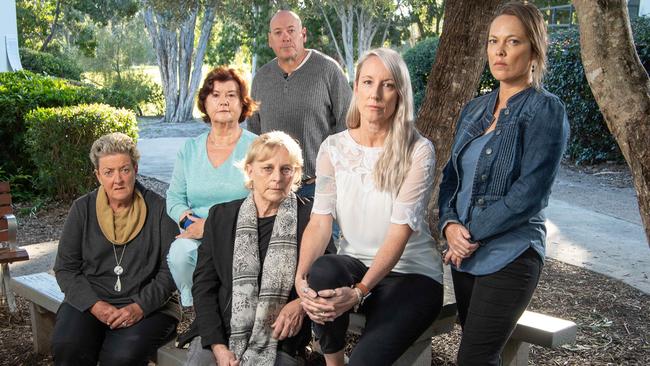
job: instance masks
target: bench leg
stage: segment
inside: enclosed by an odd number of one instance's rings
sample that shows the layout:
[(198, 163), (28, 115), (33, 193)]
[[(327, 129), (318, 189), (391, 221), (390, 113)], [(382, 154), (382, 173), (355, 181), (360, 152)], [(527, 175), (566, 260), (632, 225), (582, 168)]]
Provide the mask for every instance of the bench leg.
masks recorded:
[(528, 365), (528, 359), (530, 347), (529, 343), (514, 340), (510, 339), (506, 344), (502, 353), (502, 366), (524, 366)]
[(0, 305), (4, 307), (8, 306), (10, 313), (17, 313), (17, 308), (14, 295), (10, 288), (10, 276), (9, 267), (8, 263), (3, 263), (0, 267), (1, 282), (0, 285)]
[(394, 366), (430, 366), (432, 361), (431, 352), (431, 338), (423, 338), (419, 339), (407, 349), (403, 355), (394, 363)]
[(55, 314), (31, 302), (29, 304), (32, 327), (33, 342), (34, 346), (34, 351), (39, 354), (50, 354), (51, 350), (51, 338), (53, 333), (56, 316)]

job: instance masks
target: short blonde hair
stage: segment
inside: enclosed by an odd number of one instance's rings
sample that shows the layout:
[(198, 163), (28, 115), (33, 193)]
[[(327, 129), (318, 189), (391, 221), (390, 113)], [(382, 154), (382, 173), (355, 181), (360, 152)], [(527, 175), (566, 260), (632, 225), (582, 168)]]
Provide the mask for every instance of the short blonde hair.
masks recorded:
[(547, 60), (546, 53), (548, 45), (548, 40), (546, 23), (541, 12), (535, 5), (528, 2), (510, 1), (499, 8), (490, 22), (490, 26), (495, 19), (502, 15), (507, 15), (514, 16), (520, 20), (524, 27), (527, 37), (531, 44), (533, 64), (534, 68), (532, 74), (532, 86), (537, 89), (542, 88), (542, 81), (547, 69)]
[(294, 168), (294, 175), (292, 185), (292, 191), (297, 191), (301, 184), (303, 164), (302, 151), (297, 141), (292, 138), (287, 134), (281, 131), (271, 131), (258, 136), (253, 142), (249, 148), (244, 159), (238, 165), (243, 172), (245, 177), (245, 186), (250, 190), (253, 188), (252, 181), (246, 170), (246, 166), (256, 161), (263, 161), (269, 159), (278, 148), (284, 148), (288, 151), (291, 162)]
[(120, 154), (126, 154), (130, 157), (133, 167), (137, 165), (140, 158), (140, 154), (137, 148), (135, 141), (127, 135), (119, 132), (107, 134), (97, 139), (92, 145), (90, 150), (89, 157), (95, 169), (99, 169), (99, 159), (107, 155)]

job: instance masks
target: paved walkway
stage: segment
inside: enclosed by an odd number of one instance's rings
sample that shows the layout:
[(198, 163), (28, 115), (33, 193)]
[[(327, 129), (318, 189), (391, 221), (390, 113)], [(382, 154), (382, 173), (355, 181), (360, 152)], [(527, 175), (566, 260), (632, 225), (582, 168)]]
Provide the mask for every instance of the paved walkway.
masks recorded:
[[(582, 267), (620, 280), (650, 295), (650, 251), (640, 222), (632, 222), (600, 213), (551, 197), (550, 203), (546, 211), (548, 232), (547, 249), (548, 256), (566, 263)], [(169, 182), (177, 152), (187, 137), (166, 137), (157, 134), (148, 139), (148, 134), (143, 134), (137, 145), (142, 156), (139, 168), (140, 175), (154, 177), (165, 182)], [(12, 272), (16, 275), (27, 272), (35, 272), (38, 267), (41, 272), (51, 266), (55, 242), (26, 246), (32, 258), (28, 263), (12, 265)], [(192, 127), (196, 135), (206, 128), (199, 124)]]

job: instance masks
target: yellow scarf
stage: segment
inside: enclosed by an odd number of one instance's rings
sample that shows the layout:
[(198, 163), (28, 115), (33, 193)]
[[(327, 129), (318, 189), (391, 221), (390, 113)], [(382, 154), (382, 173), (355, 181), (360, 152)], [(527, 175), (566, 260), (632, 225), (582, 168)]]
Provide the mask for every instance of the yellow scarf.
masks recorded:
[(133, 201), (130, 207), (118, 213), (114, 213), (109, 204), (108, 198), (102, 185), (98, 190), (96, 202), (96, 215), (102, 232), (107, 239), (112, 243), (116, 245), (123, 245), (134, 239), (139, 233), (144, 225), (146, 219), (147, 209), (143, 196), (139, 190), (134, 189)]

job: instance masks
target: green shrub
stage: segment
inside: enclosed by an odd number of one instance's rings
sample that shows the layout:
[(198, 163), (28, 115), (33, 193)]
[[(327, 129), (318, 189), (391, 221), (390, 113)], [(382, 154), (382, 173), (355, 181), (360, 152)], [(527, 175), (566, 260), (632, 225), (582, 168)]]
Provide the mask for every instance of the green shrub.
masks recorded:
[(425, 96), (428, 77), (434, 62), (439, 41), (439, 37), (429, 37), (418, 42), (414, 46), (403, 53), (403, 58), (408, 68), (413, 90), (414, 102), (414, 108), (416, 115)]
[(139, 116), (146, 115), (164, 115), (164, 96), (161, 86), (153, 82), (151, 78), (143, 73), (125, 73), (118, 79), (116, 79), (104, 89), (104, 98), (105, 102), (111, 105), (115, 105), (121, 101), (124, 107), (137, 112)]
[(48, 108), (38, 108), (28, 113), (25, 118), (28, 127), (26, 136), (27, 146), (31, 159), (38, 171), (36, 182), (38, 188), (53, 197), (60, 199), (72, 199), (89, 191), (96, 186), (96, 179), (93, 173), (93, 167), (88, 156), (92, 143), (102, 135), (113, 132), (122, 132), (137, 140), (137, 122), (133, 112), (123, 109), (118, 109), (102, 104), (91, 104), (68, 107)]
[(105, 103), (119, 108), (124, 107), (130, 107), (128, 98), (124, 97), (109, 89), (99, 89), (92, 86), (70, 82), (64, 79), (43, 76), (24, 71), (0, 73), (0, 156), (9, 158), (0, 160), (0, 167), (10, 176), (17, 173), (21, 168), (23, 174), (36, 175), (34, 167), (30, 162), (25, 148), (24, 135), (26, 128), (24, 118), (25, 114), (38, 107), (58, 107), (94, 103)]
[[(609, 130), (594, 98), (585, 76), (580, 53), (579, 34), (578, 29), (574, 28), (552, 33), (548, 53), (548, 60), (549, 68), (545, 81), (546, 88), (551, 92), (557, 95), (565, 102), (571, 127), (571, 138), (567, 153), (568, 158), (579, 164), (585, 163), (590, 164), (606, 161), (624, 161), (619, 147)], [(650, 72), (650, 17), (640, 17), (631, 23), (636, 49), (640, 59), (646, 70)]]
[[(417, 114), (426, 93), (428, 77), (434, 62), (439, 42), (439, 38), (435, 37), (430, 37), (422, 40), (413, 47), (404, 52), (403, 57), (407, 66), (409, 73), (411, 79), (414, 97), (414, 107)], [(477, 94), (484, 94), (491, 91), (496, 85), (496, 80), (492, 77), (486, 63), (486, 66), (481, 77), (477, 92)]]
[(96, 89), (72, 84), (63, 79), (41, 76), (28, 71), (0, 73), (0, 155), (9, 159), (2, 159), (0, 163), (8, 175), (14, 175), (21, 166), (26, 174), (33, 174), (33, 167), (29, 162), (25, 148), (24, 135), (26, 129), (24, 121), (25, 114), (37, 107), (49, 107), (74, 105), (82, 103), (98, 102), (102, 100)]
[(602, 115), (595, 101), (585, 76), (580, 53), (579, 34), (577, 29), (573, 28), (552, 33), (548, 51), (548, 71), (544, 81), (545, 87), (564, 101), (571, 126), (571, 135), (566, 157), (578, 164), (587, 163), (594, 163), (606, 160), (620, 160), (620, 151), (616, 143), (606, 126)]
[(21, 63), (24, 69), (40, 74), (64, 78), (74, 80), (81, 80), (82, 69), (80, 67), (74, 60), (62, 55), (55, 55), (48, 53), (36, 51), (26, 48), (20, 48)]

